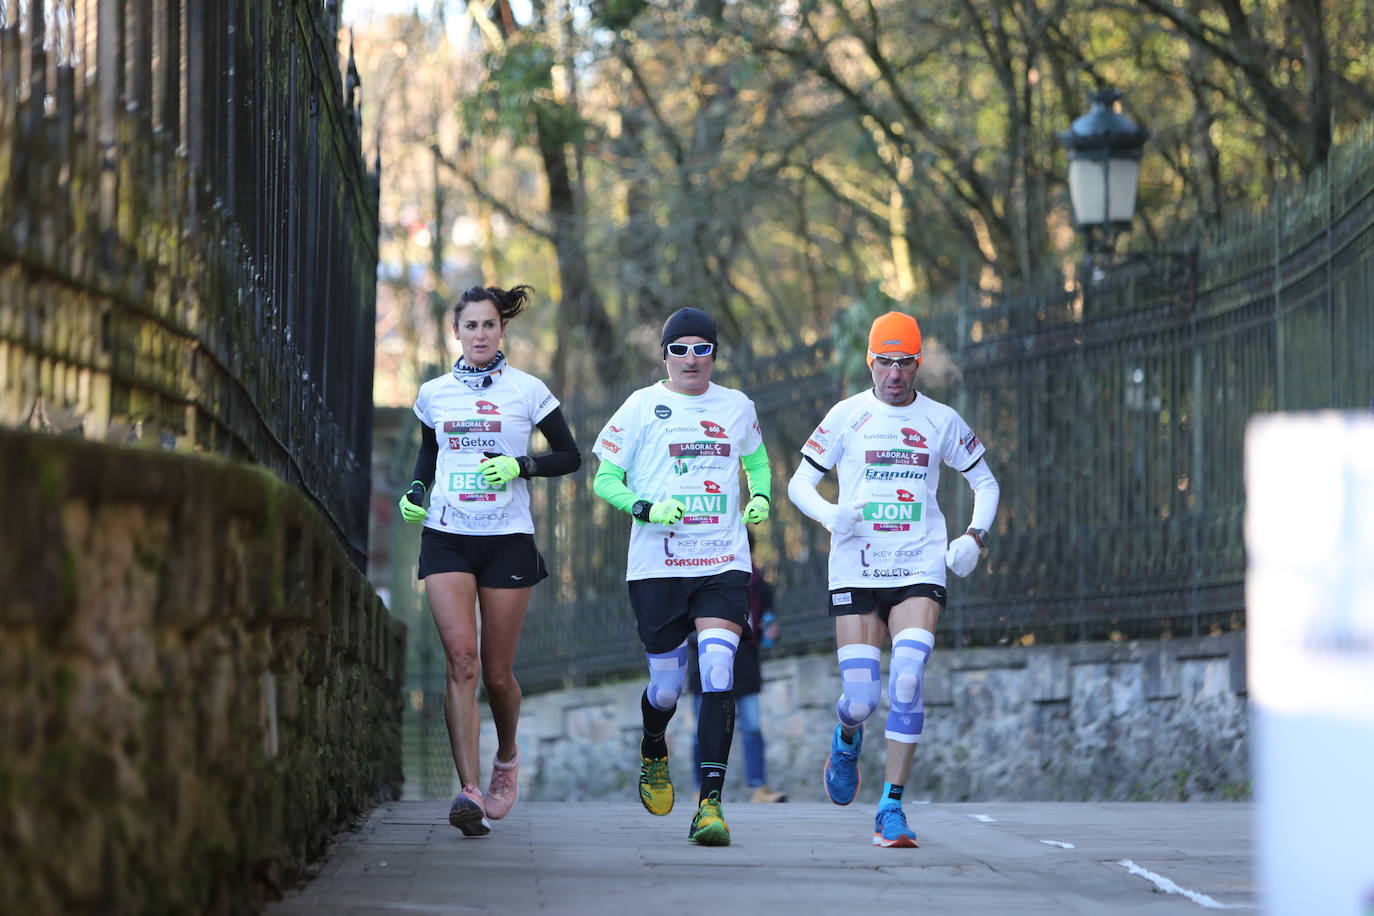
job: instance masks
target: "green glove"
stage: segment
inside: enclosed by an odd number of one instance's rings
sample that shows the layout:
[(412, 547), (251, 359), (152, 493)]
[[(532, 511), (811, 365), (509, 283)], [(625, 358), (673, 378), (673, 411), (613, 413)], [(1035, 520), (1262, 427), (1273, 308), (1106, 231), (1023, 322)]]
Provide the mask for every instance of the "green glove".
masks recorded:
[(671, 525), (681, 520), (685, 513), (685, 505), (673, 497), (669, 499), (657, 502), (652, 505), (649, 512), (649, 522), (657, 525)]
[(505, 455), (495, 455), (483, 459), (479, 466), (480, 470), (489, 485), (499, 487), (516, 478), (520, 475), (520, 465), (516, 458)]
[(415, 524), (421, 523), (427, 518), (427, 511), (422, 505), (425, 494), (425, 485), (418, 481), (413, 481), (409, 489), (401, 498), (398, 504), (403, 518), (405, 522)]
[(749, 524), (757, 525), (767, 520), (770, 516), (771, 504), (768, 498), (761, 495), (754, 495), (746, 505), (743, 514), (744, 521)]

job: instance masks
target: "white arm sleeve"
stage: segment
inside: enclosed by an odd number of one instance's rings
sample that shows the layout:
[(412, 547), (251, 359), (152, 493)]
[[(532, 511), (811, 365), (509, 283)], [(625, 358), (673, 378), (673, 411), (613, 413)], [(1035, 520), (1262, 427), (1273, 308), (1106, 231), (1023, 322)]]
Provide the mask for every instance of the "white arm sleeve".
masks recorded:
[(962, 474), (974, 492), (974, 504), (970, 527), (985, 530), (990, 530), (994, 521), (1000, 497), (1000, 486), (988, 466), (985, 458)]
[(832, 520), (836, 506), (823, 498), (815, 488), (825, 474), (804, 457), (788, 482), (788, 496), (795, 506), (809, 517), (828, 527)]

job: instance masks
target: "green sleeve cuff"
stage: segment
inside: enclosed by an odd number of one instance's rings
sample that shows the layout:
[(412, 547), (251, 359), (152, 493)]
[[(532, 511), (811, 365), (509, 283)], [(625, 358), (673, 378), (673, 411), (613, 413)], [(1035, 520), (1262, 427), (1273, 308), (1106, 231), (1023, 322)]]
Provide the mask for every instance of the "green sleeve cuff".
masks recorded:
[(761, 495), (771, 500), (771, 470), (765, 445), (760, 444), (759, 448), (752, 453), (742, 457), (741, 461), (744, 468), (748, 484), (749, 494), (754, 495)]
[(639, 498), (625, 483), (626, 471), (611, 462), (603, 459), (594, 479), (594, 492), (616, 509), (629, 513)]

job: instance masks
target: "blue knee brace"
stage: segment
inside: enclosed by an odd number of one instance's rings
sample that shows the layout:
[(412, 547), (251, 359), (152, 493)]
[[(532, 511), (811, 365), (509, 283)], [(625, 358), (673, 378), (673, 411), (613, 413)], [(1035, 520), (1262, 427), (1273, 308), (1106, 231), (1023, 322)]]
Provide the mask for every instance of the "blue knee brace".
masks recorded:
[(877, 647), (865, 644), (852, 644), (841, 648), (837, 651), (842, 683), (842, 694), (837, 703), (837, 715), (842, 724), (852, 728), (860, 725), (873, 714), (878, 705), (881, 691), (879, 662), (880, 652)]
[(740, 636), (724, 628), (710, 628), (701, 631), (698, 636), (698, 657), (701, 676), (702, 693), (733, 691), (733, 667)]
[(885, 738), (904, 743), (915, 743), (919, 741), (924, 722), (923, 677), (926, 663), (933, 648), (934, 634), (925, 629), (912, 627), (902, 630), (894, 637), (889, 677), (889, 698), (890, 708), (886, 723)]
[(686, 684), (688, 661), (688, 646), (685, 640), (680, 646), (670, 652), (658, 654), (646, 653), (650, 679), (646, 694), (649, 703), (657, 709), (667, 711), (674, 708)]

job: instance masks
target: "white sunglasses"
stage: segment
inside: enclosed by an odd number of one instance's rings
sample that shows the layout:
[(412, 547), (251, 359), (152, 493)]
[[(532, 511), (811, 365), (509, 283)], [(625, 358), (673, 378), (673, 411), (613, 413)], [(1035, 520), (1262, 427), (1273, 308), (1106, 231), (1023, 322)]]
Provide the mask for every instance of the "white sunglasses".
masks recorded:
[(669, 354), (676, 357), (686, 357), (689, 351), (698, 357), (708, 357), (714, 352), (714, 344), (709, 342), (700, 342), (691, 344), (681, 343), (671, 343), (666, 345), (666, 349)]
[(870, 350), (868, 355), (873, 359), (873, 363), (878, 369), (885, 370), (895, 367), (904, 370), (910, 369), (919, 362), (920, 353), (914, 355), (895, 359), (877, 355)]

